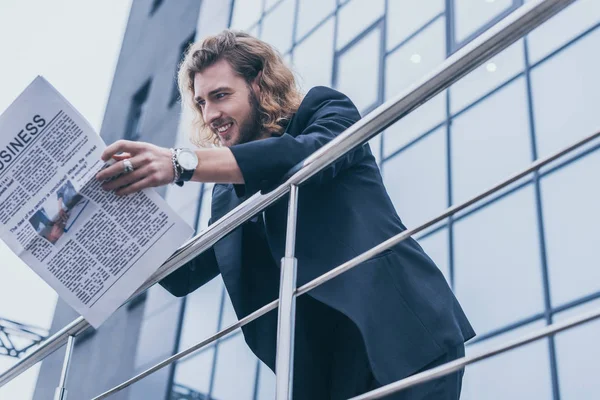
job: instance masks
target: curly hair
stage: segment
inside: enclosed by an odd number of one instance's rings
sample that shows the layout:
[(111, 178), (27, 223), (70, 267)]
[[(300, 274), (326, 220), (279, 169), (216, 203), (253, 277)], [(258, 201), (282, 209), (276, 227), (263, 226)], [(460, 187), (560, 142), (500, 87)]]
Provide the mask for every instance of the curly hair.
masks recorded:
[(258, 82), (260, 90), (257, 94), (260, 121), (263, 131), (282, 135), (285, 124), (297, 110), (303, 97), (297, 87), (293, 73), (283, 60), (280, 54), (267, 43), (243, 32), (229, 30), (225, 30), (218, 34), (206, 37), (202, 40), (191, 45), (187, 50), (178, 72), (178, 85), (184, 107), (189, 107), (193, 112), (191, 141), (200, 146), (205, 146), (209, 144), (220, 145), (220, 139), (204, 122), (201, 109), (194, 99), (194, 80), (196, 73), (202, 72), (206, 68), (223, 59), (229, 62), (236, 74), (243, 78), (248, 85), (262, 72)]

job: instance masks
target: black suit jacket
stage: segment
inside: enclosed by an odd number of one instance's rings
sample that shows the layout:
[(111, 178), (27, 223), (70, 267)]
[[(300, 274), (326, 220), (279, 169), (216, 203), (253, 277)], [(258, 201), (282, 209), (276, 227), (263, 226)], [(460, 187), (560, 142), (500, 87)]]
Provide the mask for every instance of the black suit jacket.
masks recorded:
[[(309, 296), (343, 313), (354, 322), (362, 334), (374, 375), (380, 383), (386, 384), (411, 374), (442, 355), (450, 348), (465, 342), (476, 335), (440, 271), (414, 239), (408, 239), (363, 264), (309, 292)], [(298, 286), (302, 285), (406, 229), (397, 214), (383, 184), (379, 169), (369, 147), (365, 144), (349, 153), (315, 176), (299, 189), (296, 255), (298, 262)], [(244, 177), (245, 185), (214, 185), (211, 220), (217, 220), (255, 192), (276, 187), (290, 169), (361, 118), (353, 103), (344, 95), (327, 87), (316, 87), (309, 91), (283, 135), (230, 147)], [(161, 284), (176, 296), (185, 296), (221, 272), (237, 316), (241, 318), (278, 296), (279, 275), (264, 267), (266, 263), (280, 260), (284, 255), (288, 196), (266, 209), (264, 224), (265, 245), (254, 250), (255, 256), (242, 260), (243, 228), (238, 228), (201, 255), (163, 280)], [(256, 355), (273, 369), (275, 358), (276, 313), (271, 313), (244, 328), (245, 339)]]

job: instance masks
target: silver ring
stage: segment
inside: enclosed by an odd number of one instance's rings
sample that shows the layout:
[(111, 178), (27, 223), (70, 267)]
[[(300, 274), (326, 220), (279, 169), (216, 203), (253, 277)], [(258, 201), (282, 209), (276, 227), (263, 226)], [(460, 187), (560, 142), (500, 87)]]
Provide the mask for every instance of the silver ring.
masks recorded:
[(125, 159), (124, 161), (123, 159), (124, 171), (126, 173), (128, 173), (134, 171), (134, 168), (130, 160), (129, 159)]

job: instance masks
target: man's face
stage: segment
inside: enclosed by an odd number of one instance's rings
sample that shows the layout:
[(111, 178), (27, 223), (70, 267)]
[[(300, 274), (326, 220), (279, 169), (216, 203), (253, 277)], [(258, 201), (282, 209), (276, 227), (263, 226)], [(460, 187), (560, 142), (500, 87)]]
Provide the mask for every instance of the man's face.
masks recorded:
[(258, 139), (261, 135), (261, 127), (258, 109), (258, 102), (255, 94), (259, 89), (257, 84), (248, 85), (244, 79), (236, 74), (226, 60), (221, 60), (206, 68), (202, 72), (196, 73), (194, 81), (195, 100), (200, 107), (205, 124), (218, 136), (222, 144), (227, 147), (237, 144), (244, 143)]

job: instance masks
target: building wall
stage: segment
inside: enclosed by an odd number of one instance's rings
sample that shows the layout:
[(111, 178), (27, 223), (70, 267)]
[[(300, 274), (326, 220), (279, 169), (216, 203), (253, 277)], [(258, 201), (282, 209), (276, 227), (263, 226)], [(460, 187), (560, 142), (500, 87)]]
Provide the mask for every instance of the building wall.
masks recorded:
[[(304, 92), (316, 85), (332, 86), (349, 95), (364, 115), (398, 95), (499, 20), (524, 4), (524, 0), (244, 0), (230, 1), (203, 0), (198, 14), (198, 2), (164, 2), (154, 18), (140, 11), (132, 12), (101, 135), (109, 142), (122, 136), (132, 96), (152, 76), (148, 105), (152, 115), (143, 120), (142, 139), (166, 146), (188, 146), (187, 127), (190, 116), (167, 104), (179, 45), (196, 26), (196, 39), (229, 27), (248, 31), (274, 45), (292, 67)], [(598, 129), (599, 79), (596, 69), (600, 39), (600, 3), (594, 0), (578, 0), (557, 16), (492, 59), (370, 141), (396, 209), (407, 226), (414, 227), (450, 207), (464, 201), (542, 158)], [(416, 238), (442, 270), (479, 335), (466, 346), (468, 355), (600, 305), (600, 273), (594, 262), (600, 192), (594, 184), (600, 162), (598, 141), (513, 184), (507, 189), (424, 231)], [(594, 322), (473, 365), (466, 370), (462, 399), (592, 399), (600, 392), (594, 369), (600, 352), (595, 340), (600, 330), (600, 322)], [(125, 398), (159, 398), (169, 390), (173, 399), (274, 399), (275, 377), (248, 349), (239, 331), (133, 386)], [(170, 297), (160, 288), (151, 289), (136, 323), (139, 331), (131, 372), (138, 372), (177, 350), (183, 350), (237, 321), (220, 276), (180, 301)], [(174, 209), (199, 230), (206, 228), (210, 212), (211, 184), (167, 188), (165, 196)], [(151, 1), (138, 1), (133, 7), (149, 9)], [(193, 20), (184, 30), (180, 18)]]
[[(403, 221), (412, 228), (454, 205), (459, 204), (542, 158), (597, 130), (600, 124), (597, 111), (599, 79), (596, 70), (600, 40), (600, 4), (593, 0), (579, 0), (567, 9), (371, 140), (388, 190)], [(594, 263), (595, 226), (600, 222), (597, 206), (600, 192), (593, 183), (600, 164), (599, 142), (572, 154), (418, 235), (418, 240), (443, 271), (479, 335), (466, 346), (468, 355), (600, 305), (600, 275)], [(524, 4), (519, 0), (425, 0), (237, 0), (234, 6), (230, 27), (250, 32), (275, 46), (293, 68), (304, 92), (316, 85), (333, 86), (350, 96), (364, 115), (405, 90), (500, 19)], [(600, 322), (594, 322), (468, 367), (464, 380), (463, 399), (576, 399), (597, 398), (600, 386), (593, 373), (600, 349), (593, 340), (600, 332)], [(274, 375), (251, 355), (239, 333), (177, 364), (174, 382), (219, 399), (274, 399)], [(181, 348), (188, 347), (236, 320), (219, 277), (187, 297), (182, 329)], [(207, 226), (210, 192), (205, 190), (200, 210), (200, 228)], [(223, 301), (214, 302), (221, 292)]]

